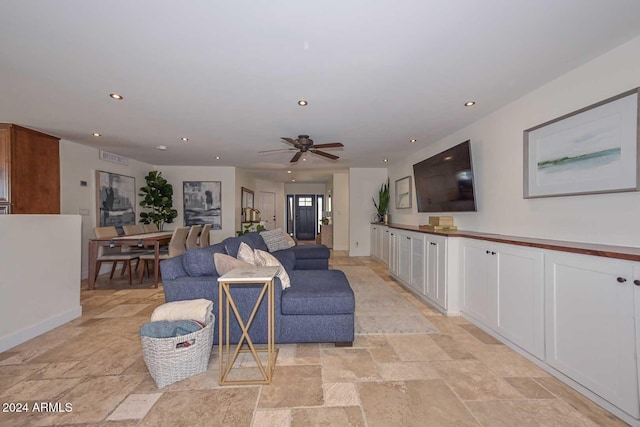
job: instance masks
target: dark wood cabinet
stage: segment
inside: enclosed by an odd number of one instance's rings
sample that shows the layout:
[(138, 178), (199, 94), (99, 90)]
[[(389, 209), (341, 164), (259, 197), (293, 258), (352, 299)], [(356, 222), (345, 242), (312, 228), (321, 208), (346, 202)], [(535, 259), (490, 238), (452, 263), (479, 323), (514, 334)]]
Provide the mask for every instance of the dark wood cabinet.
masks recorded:
[(60, 214), (60, 181), (59, 138), (12, 124), (0, 124), (0, 214)]

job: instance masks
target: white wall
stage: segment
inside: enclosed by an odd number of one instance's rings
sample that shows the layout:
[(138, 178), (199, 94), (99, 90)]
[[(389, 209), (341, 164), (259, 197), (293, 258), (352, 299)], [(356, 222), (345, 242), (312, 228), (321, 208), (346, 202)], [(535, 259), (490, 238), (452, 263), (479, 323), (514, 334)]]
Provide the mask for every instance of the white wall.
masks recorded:
[(321, 194), (323, 195), (326, 193), (327, 185), (326, 183), (284, 183), (284, 190), (287, 195), (296, 194), (309, 195), (307, 194), (317, 195)]
[[(395, 180), (411, 174), (413, 164), (468, 139), (471, 141), (478, 213), (454, 213), (455, 223), (460, 229), (524, 236), (631, 246), (637, 246), (640, 233), (640, 192), (635, 192), (529, 199), (523, 199), (523, 134), (524, 130), (631, 89), (640, 86), (640, 38), (636, 38), (553, 81), (471, 125), (429, 145), (404, 161), (389, 166), (393, 201)], [(414, 187), (412, 209), (391, 210), (392, 222), (416, 225), (428, 223), (428, 213), (417, 213)]]
[(349, 250), (350, 256), (366, 256), (370, 255), (370, 224), (372, 217), (376, 212), (372, 198), (374, 198), (377, 202), (380, 186), (387, 181), (387, 168), (351, 168), (349, 171), (349, 207), (350, 205)]
[(165, 229), (172, 229), (178, 226), (184, 226), (183, 181), (221, 181), (221, 194), (222, 210), (221, 214), (222, 230), (211, 230), (211, 244), (217, 243), (227, 237), (234, 236), (236, 228), (235, 207), (239, 198), (239, 189), (236, 194), (236, 170), (234, 167), (178, 166), (155, 166), (161, 172), (163, 177), (173, 186), (174, 192), (174, 208), (178, 210), (178, 215), (172, 224), (167, 224)]
[(256, 203), (256, 207), (262, 210), (258, 203), (260, 199), (259, 194), (261, 192), (271, 192), (275, 193), (275, 198), (276, 228), (286, 229), (285, 221), (286, 215), (285, 207), (286, 203), (284, 189), (284, 183), (281, 183), (257, 179), (255, 182), (256, 187), (255, 191)]
[(5, 242), (12, 242), (0, 246), (0, 352), (4, 351), (80, 316), (82, 312), (80, 301), (81, 255), (81, 230), (82, 222), (79, 215), (0, 215), (0, 235)]
[(333, 214), (332, 219), (334, 235), (333, 246), (334, 250), (349, 250), (350, 217), (349, 190), (349, 172), (338, 172), (333, 174), (333, 181), (332, 202)]
[(256, 181), (250, 171), (241, 169), (235, 169), (235, 175), (236, 179), (235, 190), (236, 201), (235, 206), (235, 230), (241, 230), (242, 216), (242, 211), (241, 213), (242, 205), (241, 194), (242, 186), (254, 192), (254, 209), (257, 203), (256, 185)]
[[(61, 139), (60, 144), (60, 173), (61, 195), (61, 213), (73, 215), (82, 214), (82, 241), (81, 245), (82, 267), (82, 278), (88, 277), (88, 240), (94, 237), (93, 230), (97, 222), (96, 185), (96, 170), (111, 172), (134, 177), (136, 190), (146, 184), (144, 178), (153, 167), (149, 164), (130, 159), (126, 166), (104, 161), (99, 159), (99, 151), (94, 148)], [(141, 209), (138, 205), (139, 198), (136, 202), (136, 216), (138, 219)], [(87, 187), (81, 186), (80, 181), (87, 181)]]

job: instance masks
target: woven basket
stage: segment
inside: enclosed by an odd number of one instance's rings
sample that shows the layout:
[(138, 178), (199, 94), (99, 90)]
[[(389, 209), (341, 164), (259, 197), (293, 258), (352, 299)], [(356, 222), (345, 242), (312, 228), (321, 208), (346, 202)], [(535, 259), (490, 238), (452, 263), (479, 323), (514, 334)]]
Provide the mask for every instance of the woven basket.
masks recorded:
[[(215, 318), (211, 313), (207, 319), (206, 326), (202, 329), (192, 333), (175, 337), (163, 338), (141, 337), (142, 342), (143, 358), (148, 369), (158, 388), (164, 387), (178, 381), (205, 372), (207, 368), (213, 344), (213, 330)], [(189, 347), (184, 347), (182, 343), (190, 343)]]

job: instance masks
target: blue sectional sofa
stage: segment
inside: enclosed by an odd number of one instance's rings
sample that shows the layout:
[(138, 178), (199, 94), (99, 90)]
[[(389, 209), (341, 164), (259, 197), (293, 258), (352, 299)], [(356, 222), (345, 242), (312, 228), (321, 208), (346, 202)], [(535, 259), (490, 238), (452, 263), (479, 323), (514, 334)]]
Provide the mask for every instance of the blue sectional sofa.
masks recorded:
[[(283, 291), (279, 278), (275, 279), (275, 343), (291, 343), (326, 342), (350, 346), (354, 338), (354, 321), (355, 301), (354, 294), (343, 271), (328, 269), (329, 249), (323, 245), (304, 245), (271, 253), (284, 265), (291, 279), (291, 286)], [(269, 250), (259, 234), (254, 232), (238, 237), (229, 238), (220, 243), (201, 249), (193, 249), (180, 256), (163, 261), (160, 265), (166, 302), (202, 298), (210, 299), (214, 304), (214, 312), (218, 317), (218, 274), (213, 263), (213, 254), (217, 252), (236, 257), (240, 243), (244, 242), (254, 249)], [(260, 292), (259, 286), (232, 288), (234, 298), (242, 317), (246, 320), (251, 312)], [(266, 308), (266, 300), (261, 304), (249, 332), (254, 343), (267, 343)], [(237, 321), (231, 321), (231, 341), (236, 343), (242, 334)], [(218, 343), (218, 326), (214, 333), (214, 343)]]

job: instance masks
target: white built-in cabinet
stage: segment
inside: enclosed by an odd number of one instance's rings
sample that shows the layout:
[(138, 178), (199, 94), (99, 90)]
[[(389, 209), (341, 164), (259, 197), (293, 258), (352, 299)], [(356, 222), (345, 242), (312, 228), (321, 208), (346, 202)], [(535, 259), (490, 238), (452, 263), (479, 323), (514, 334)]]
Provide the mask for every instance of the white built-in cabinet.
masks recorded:
[(519, 246), (495, 243), (480, 240), (464, 239), (462, 243), (462, 311), (540, 359), (544, 358), (543, 250)]
[(640, 277), (640, 270), (631, 262), (590, 256), (547, 251), (545, 261), (545, 281), (546, 303), (545, 327), (546, 337), (546, 363), (636, 418), (640, 416), (638, 397), (638, 366), (636, 356), (636, 334), (634, 314), (634, 292), (638, 293), (634, 281)]

